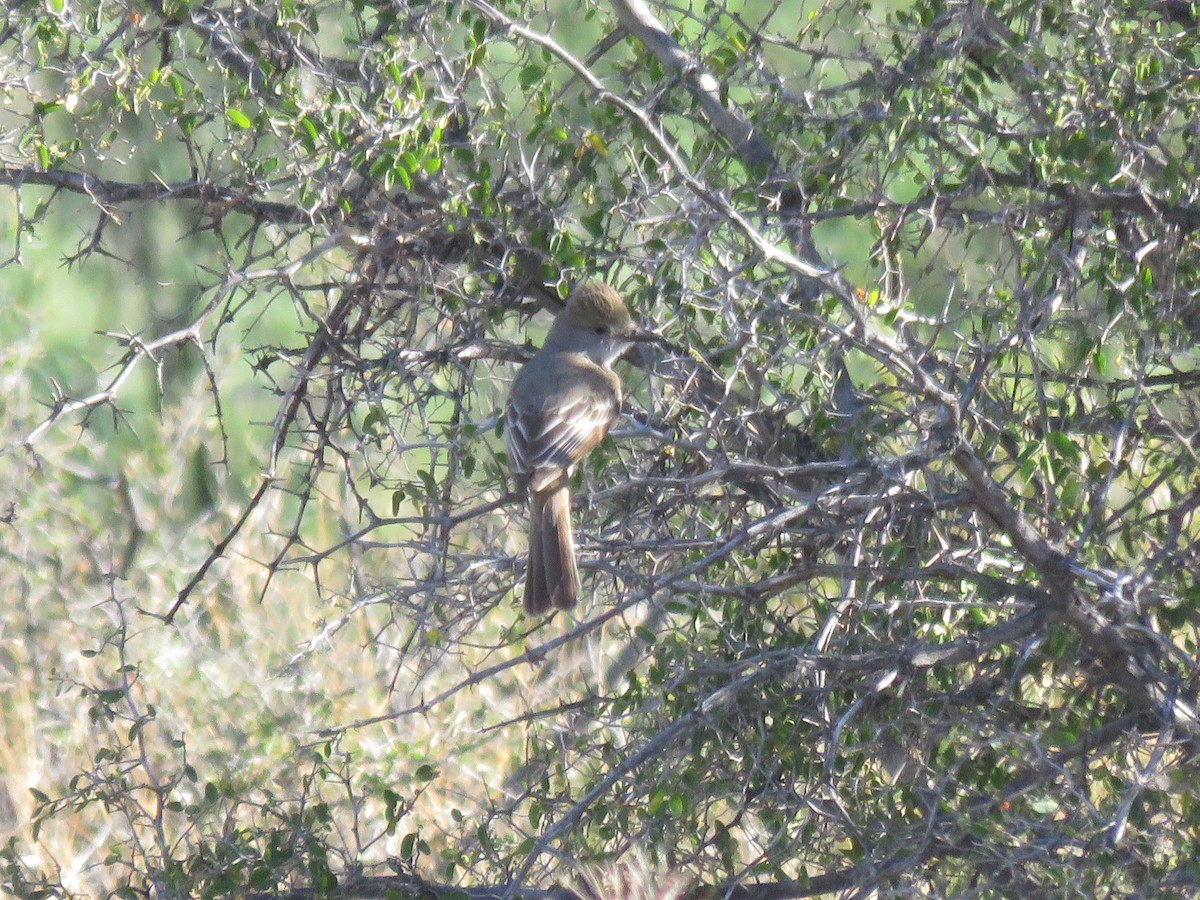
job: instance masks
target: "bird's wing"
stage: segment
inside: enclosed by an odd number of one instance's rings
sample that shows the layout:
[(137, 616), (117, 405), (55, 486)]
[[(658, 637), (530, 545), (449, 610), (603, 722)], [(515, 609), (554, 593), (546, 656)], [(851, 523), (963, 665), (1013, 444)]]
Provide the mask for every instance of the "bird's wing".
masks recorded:
[(511, 468), (520, 475), (540, 469), (568, 469), (598, 445), (619, 416), (620, 399), (619, 384), (613, 374), (589, 363), (552, 369), (553, 379), (529, 380), (524, 386), (519, 378), (506, 407), (507, 424), (505, 434)]

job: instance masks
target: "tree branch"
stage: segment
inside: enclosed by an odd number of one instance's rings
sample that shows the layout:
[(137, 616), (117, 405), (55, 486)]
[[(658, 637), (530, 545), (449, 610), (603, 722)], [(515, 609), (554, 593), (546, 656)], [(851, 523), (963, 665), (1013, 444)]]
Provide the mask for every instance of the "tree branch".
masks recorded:
[(773, 169), (776, 164), (775, 156), (767, 142), (732, 104), (725, 104), (720, 95), (720, 84), (696, 59), (688, 55), (671, 36), (642, 0), (612, 0), (611, 4), (623, 26), (651, 52), (666, 69), (675, 71), (699, 102), (703, 111), (715, 128), (729, 140), (738, 156), (749, 165), (760, 165)]
[(46, 169), (0, 167), (0, 184), (20, 188), (27, 185), (51, 187), (85, 195), (101, 206), (137, 201), (193, 200), (207, 206), (218, 206), (278, 224), (311, 224), (326, 217), (323, 213), (313, 213), (295, 205), (257, 199), (249, 193), (222, 186), (208, 179), (171, 183), (163, 182), (145, 183), (110, 181), (91, 175), (52, 169)]
[(1112, 680), (1124, 689), (1143, 707), (1153, 712), (1166, 724), (1178, 724), (1193, 738), (1200, 738), (1200, 718), (1192, 706), (1176, 695), (1176, 690), (1147, 647), (1132, 641), (1081, 596), (1076, 587), (1073, 567), (1064, 553), (1050, 544), (1016, 508), (992, 479), (971, 447), (964, 441), (954, 450), (953, 459), (972, 487), (978, 506), (993, 519), (1009, 537), (1015, 548), (1039, 574), (1045, 590), (1045, 612), (1070, 624)]

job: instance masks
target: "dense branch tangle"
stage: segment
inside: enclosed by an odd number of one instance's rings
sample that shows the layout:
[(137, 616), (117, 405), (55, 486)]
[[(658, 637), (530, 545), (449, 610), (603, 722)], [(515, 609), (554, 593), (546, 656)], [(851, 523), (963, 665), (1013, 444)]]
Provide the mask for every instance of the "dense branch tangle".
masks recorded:
[[(257, 12), (208, 5), (111, 22), (111, 34), (78, 39), (84, 63), (60, 51), (62, 98), (84, 111), (127, 82), (148, 85), (139, 110), (182, 148), (141, 181), (28, 120), (28, 142), (48, 159), (6, 157), (2, 182), (31, 197), (88, 196), (98, 216), (82, 247), (96, 256), (117, 248), (109, 225), (162, 203), (185, 207), (202, 297), (179, 329), (121, 338), (115, 378), (54, 405), (12, 443), (35, 447), (79, 412), (115, 403), (132, 370), (177, 344), (203, 348), (218, 399), (217, 341), (283, 305), (299, 327), (251, 342), (257, 378), (276, 393), (247, 496), (173, 590), (151, 609), (176, 625), (202, 613), (265, 509), (274, 535), (253, 593), (282, 606), (272, 580), (303, 571), (327, 608), (280, 674), (300, 678), (366, 655), (395, 696), (361, 715), (328, 711), (316, 727), (323, 742), (401, 747), (426, 763), (410, 792), (406, 756), (345, 782), (353, 840), (320, 833), (350, 872), (389, 857), (445, 880), (519, 888), (548, 876), (554, 855), (617, 853), (643, 843), (721, 883), (771, 881), (763, 896), (805, 896), (811, 885), (905, 890), (928, 876), (947, 894), (978, 883), (1053, 889), (1104, 840), (1147, 868), (1168, 866), (1174, 840), (1122, 843), (1137, 805), (1195, 738), (1194, 608), (1185, 573), (1196, 561), (1195, 238), (1187, 52), (1168, 31), (1138, 38), (1106, 12), (956, 3), (903, 11), (830, 3), (798, 26), (785, 11), (687, 10), (621, 2), (586, 22), (472, 0), (461, 4), (294, 4)], [(584, 275), (607, 277), (673, 347), (638, 366), (625, 422), (578, 476), (585, 616), (542, 628), (513, 614), (520, 552), (498, 434), (499, 399), (524, 348), (520, 321)], [(1125, 79), (1090, 67), (1136, 55), (1153, 61)], [(1046, 90), (1067, 70), (1089, 93)], [(394, 836), (400, 809), (420, 840)], [(379, 782), (396, 796), (383, 803), (362, 785)], [(366, 893), (412, 881), (362, 881)], [(306, 784), (293, 805), (313, 808)]]

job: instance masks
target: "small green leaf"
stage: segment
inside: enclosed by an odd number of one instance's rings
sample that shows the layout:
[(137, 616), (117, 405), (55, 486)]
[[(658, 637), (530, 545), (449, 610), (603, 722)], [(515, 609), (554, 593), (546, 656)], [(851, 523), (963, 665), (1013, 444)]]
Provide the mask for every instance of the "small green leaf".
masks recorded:
[(603, 236), (604, 230), (603, 224), (605, 215), (605, 210), (601, 209), (581, 217), (580, 222), (587, 229), (589, 233), (598, 238)]
[(363, 430), (368, 431), (372, 430), (378, 425), (384, 423), (386, 419), (386, 415), (382, 407), (374, 404), (368, 411), (363, 420)]
[(252, 125), (251, 121), (242, 111), (231, 108), (226, 110), (226, 115), (228, 119), (236, 128), (243, 129), (249, 129)]
[(1056, 812), (1059, 808), (1059, 803), (1052, 798), (1047, 797), (1034, 800), (1030, 805), (1031, 809), (1040, 815), (1048, 815)]
[(309, 140), (315, 145), (318, 135), (318, 131), (316, 126), (311, 120), (306, 117), (302, 116), (298, 123)]
[(406, 859), (413, 859), (413, 852), (417, 837), (417, 833), (409, 832), (402, 840), (400, 847), (400, 857)]
[(527, 91), (542, 81), (545, 74), (545, 68), (538, 65), (528, 65), (521, 70), (518, 80), (522, 89)]
[(1070, 437), (1062, 432), (1053, 431), (1048, 434), (1048, 439), (1050, 443), (1061, 456), (1073, 459), (1078, 457), (1079, 453), (1078, 447)]
[(377, 179), (381, 177), (395, 165), (395, 159), (387, 153), (376, 158), (371, 164), (369, 168), (369, 173), (371, 177)]

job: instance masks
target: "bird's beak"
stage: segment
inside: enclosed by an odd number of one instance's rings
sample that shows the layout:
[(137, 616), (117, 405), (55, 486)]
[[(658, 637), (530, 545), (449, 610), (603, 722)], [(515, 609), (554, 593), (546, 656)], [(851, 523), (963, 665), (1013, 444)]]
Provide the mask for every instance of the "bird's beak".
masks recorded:
[(628, 340), (634, 343), (646, 343), (663, 344), (663, 338), (651, 331), (638, 327), (628, 336)]

